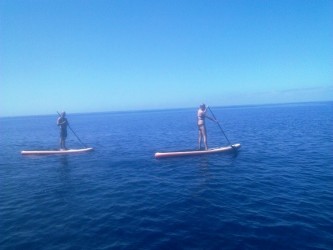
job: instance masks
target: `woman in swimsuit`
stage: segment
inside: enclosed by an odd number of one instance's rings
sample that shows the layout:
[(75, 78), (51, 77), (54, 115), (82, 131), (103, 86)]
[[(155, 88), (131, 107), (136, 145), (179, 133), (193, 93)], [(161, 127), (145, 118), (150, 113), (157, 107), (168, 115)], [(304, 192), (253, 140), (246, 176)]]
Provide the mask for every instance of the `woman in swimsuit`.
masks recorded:
[(205, 124), (205, 118), (207, 118), (211, 120), (216, 122), (216, 120), (206, 115), (206, 113), (207, 109), (205, 104), (201, 104), (199, 108), (197, 113), (198, 121), (199, 138), (198, 137), (199, 151), (201, 148), (201, 144), (202, 138), (204, 143), (205, 149), (206, 150), (208, 149), (207, 142), (207, 134)]

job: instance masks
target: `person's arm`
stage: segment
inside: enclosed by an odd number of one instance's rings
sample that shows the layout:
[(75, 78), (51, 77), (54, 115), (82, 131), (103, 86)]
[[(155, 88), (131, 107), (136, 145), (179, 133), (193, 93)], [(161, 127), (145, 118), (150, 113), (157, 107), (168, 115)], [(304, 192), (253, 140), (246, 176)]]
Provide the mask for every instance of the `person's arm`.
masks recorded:
[(208, 107), (207, 105), (204, 111), (204, 116), (210, 120), (217, 123), (219, 122), (215, 119), (211, 117), (206, 114)]
[(58, 118), (57, 123), (58, 126), (62, 125), (67, 123), (68, 126), (68, 122), (67, 119), (63, 119), (62, 123), (61, 121), (60, 123), (61, 118)]
[(205, 113), (205, 117), (214, 122), (218, 123), (219, 122), (215, 119), (209, 116), (208, 117)]

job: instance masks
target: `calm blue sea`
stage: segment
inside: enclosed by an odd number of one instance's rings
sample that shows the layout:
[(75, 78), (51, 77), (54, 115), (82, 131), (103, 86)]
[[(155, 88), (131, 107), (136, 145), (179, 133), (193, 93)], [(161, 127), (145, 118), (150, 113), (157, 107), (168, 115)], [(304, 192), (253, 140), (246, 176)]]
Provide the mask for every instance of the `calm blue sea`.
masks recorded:
[[(196, 108), (175, 110), (84, 114), (67, 114), (72, 128), (86, 145), (96, 148), (93, 152), (79, 155), (61, 156), (20, 156), (20, 150), (54, 149), (58, 147), (57, 115), (7, 118), (0, 118), (0, 249), (155, 249), (333, 249), (333, 102), (316, 103), (218, 108), (212, 108), (230, 141), (234, 143), (241, 143), (242, 147), (238, 154), (222, 154), (206, 156), (156, 160), (153, 156), (156, 151), (195, 149), (197, 144)], [(209, 147), (228, 145), (217, 125), (207, 121)], [(83, 146), (69, 130), (68, 147), (79, 148)]]

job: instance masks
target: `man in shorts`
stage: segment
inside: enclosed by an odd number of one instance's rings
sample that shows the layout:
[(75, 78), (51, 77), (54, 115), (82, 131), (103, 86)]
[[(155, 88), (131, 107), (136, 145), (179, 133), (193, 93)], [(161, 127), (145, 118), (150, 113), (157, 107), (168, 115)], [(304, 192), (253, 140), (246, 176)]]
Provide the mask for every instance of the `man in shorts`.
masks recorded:
[(60, 150), (67, 150), (66, 145), (67, 131), (68, 121), (66, 117), (66, 112), (62, 112), (57, 120), (57, 125), (59, 126), (60, 130)]

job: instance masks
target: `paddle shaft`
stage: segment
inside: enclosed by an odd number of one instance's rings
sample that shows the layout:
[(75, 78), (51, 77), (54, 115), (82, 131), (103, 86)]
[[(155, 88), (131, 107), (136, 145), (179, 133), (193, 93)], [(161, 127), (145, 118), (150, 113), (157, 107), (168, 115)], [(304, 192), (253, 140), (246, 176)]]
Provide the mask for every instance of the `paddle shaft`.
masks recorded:
[[(69, 128), (76, 137), (81, 144), (86, 148), (88, 147), (80, 140), (80, 139), (70, 126), (71, 125), (67, 124)], [(61, 116), (59, 112), (57, 110), (58, 115)]]
[(224, 132), (220, 124), (217, 120), (214, 114), (208, 105), (208, 108), (211, 113), (213, 117), (217, 123), (221, 131), (225, 137), (231, 147), (232, 147), (232, 145), (229, 140), (225, 133)]

